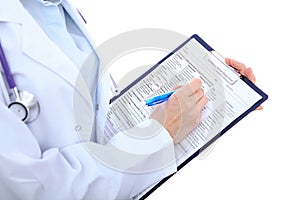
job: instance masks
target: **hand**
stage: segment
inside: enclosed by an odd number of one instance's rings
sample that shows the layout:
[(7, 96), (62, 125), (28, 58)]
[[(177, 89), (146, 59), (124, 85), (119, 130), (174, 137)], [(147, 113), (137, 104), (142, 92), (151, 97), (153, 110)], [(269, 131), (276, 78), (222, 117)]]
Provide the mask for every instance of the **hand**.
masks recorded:
[[(225, 58), (225, 60), (226, 64), (234, 68), (237, 72), (246, 77), (252, 82), (255, 83), (256, 81), (256, 79), (252, 70), (250, 67), (246, 67), (246, 65), (237, 61), (233, 59)], [(256, 109), (258, 110), (262, 110), (263, 108), (264, 107), (260, 106)]]
[(168, 101), (164, 103), (157, 106), (157, 107), (149, 117), (156, 120), (160, 123), (167, 129), (175, 144), (179, 143), (183, 139), (198, 125), (200, 121), (201, 111), (203, 107), (207, 104), (208, 100), (204, 93), (203, 89), (201, 88), (202, 82), (200, 79), (193, 79), (190, 83), (186, 85), (181, 87), (170, 97)]

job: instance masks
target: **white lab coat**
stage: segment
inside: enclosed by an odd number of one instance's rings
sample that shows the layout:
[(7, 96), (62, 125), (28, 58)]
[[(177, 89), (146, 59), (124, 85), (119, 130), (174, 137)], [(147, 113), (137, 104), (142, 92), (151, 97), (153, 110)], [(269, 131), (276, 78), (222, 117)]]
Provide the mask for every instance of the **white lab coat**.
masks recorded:
[[(107, 110), (109, 85), (103, 85), (99, 88), (97, 102), (100, 106), (98, 113), (94, 111), (94, 106), (90, 106), (92, 101), (87, 94), (87, 87), (79, 75), (78, 69), (64, 53), (53, 44), (22, 6), (19, 0), (0, 0), (0, 39), (17, 85), (19, 89), (32, 92), (39, 102), (41, 110), (37, 120), (27, 125), (18, 119), (7, 107), (9, 100), (6, 90), (0, 87), (0, 199), (120, 199), (127, 199), (166, 176), (176, 171), (176, 164), (173, 162), (159, 169), (142, 173), (130, 173), (134, 171), (142, 171), (151, 163), (165, 159), (165, 150), (168, 149), (168, 156), (174, 157), (173, 142), (166, 130), (153, 120), (149, 120), (145, 123), (139, 125), (142, 129), (136, 128), (131, 131), (151, 131), (156, 125), (160, 131), (156, 136), (144, 143), (134, 138), (121, 133), (116, 136), (105, 146), (88, 141), (91, 125), (90, 120), (96, 114), (96, 123), (103, 128), (103, 120)], [(105, 163), (99, 162), (94, 154), (103, 152), (110, 155), (111, 145), (127, 152), (143, 152), (143, 156), (131, 163), (126, 163), (126, 167), (132, 171), (126, 172), (115, 169)], [(82, 19), (76, 10), (65, 0), (63, 6), (88, 38)], [(75, 118), (73, 105), (74, 93), (78, 102), (83, 104), (84, 117)], [(112, 155), (116, 162), (120, 158), (116, 155)], [(91, 147), (93, 153), (85, 149)], [(78, 136), (86, 134), (85, 139)], [(74, 88), (79, 83), (80, 87)], [(76, 131), (82, 131), (81, 135)]]

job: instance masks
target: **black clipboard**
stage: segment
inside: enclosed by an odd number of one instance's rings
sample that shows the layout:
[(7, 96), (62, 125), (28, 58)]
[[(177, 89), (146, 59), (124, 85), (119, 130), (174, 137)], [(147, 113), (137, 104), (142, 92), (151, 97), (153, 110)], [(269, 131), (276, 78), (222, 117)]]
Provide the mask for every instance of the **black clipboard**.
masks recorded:
[[(219, 138), (232, 127), (236, 124), (251, 112), (258, 108), (262, 103), (268, 99), (268, 95), (265, 93), (253, 83), (250, 80), (243, 76), (239, 77), (262, 98), (260, 98), (260, 99), (247, 110), (234, 120), (215, 136), (206, 143), (198, 150), (181, 164), (177, 167), (177, 172), (181, 169), (188, 163), (196, 157), (205, 149)], [(191, 40), (194, 39), (202, 45), (206, 50), (210, 52), (214, 51), (214, 49), (209, 45), (201, 38), (196, 34), (194, 34), (175, 49), (155, 65), (143, 74), (130, 84), (124, 89), (116, 96), (115, 96), (110, 100), (110, 104), (141, 80), (154, 70), (157, 67), (168, 58), (180, 49)], [(146, 198), (176, 173), (173, 174), (168, 176), (163, 179), (159, 182), (143, 195), (138, 197), (137, 199), (144, 199)]]

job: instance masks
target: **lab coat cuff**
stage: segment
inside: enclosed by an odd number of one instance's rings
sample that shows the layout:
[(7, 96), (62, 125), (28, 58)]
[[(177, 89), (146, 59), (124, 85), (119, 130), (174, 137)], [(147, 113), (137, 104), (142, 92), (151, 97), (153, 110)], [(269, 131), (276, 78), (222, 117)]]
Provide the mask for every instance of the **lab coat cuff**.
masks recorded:
[(167, 130), (157, 121), (153, 119), (148, 119), (138, 124), (134, 127), (128, 130), (125, 130), (115, 135), (109, 142), (114, 145), (128, 152), (135, 153), (139, 150), (139, 153), (151, 153), (156, 152), (170, 145), (174, 147), (173, 141)]

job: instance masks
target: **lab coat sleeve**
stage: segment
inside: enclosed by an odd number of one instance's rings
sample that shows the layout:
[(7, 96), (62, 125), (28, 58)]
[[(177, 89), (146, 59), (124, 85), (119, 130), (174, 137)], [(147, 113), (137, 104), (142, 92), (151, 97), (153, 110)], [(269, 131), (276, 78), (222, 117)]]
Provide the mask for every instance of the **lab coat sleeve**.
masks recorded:
[[(150, 162), (166, 158), (159, 156), (163, 149), (168, 149), (169, 145), (172, 141), (164, 129), (153, 137), (153, 141), (161, 140), (161, 144), (157, 143), (157, 148), (151, 152), (145, 150), (142, 156), (138, 155), (136, 159), (133, 151), (135, 150), (134, 146), (142, 145), (140, 140), (127, 135), (119, 135), (112, 139), (110, 143), (105, 146), (90, 142), (70, 145), (60, 148), (51, 148), (43, 152), (40, 150), (39, 145), (30, 131), (14, 114), (9, 111), (5, 105), (0, 102), (0, 161), (1, 165), (0, 176), (0, 189), (1, 199), (73, 199), (127, 199), (133, 196), (144, 188), (158, 181), (164, 177), (176, 171), (176, 167), (175, 163), (167, 162), (159, 168), (149, 168), (146, 170), (140, 170)], [(115, 157), (111, 162), (103, 162), (100, 157), (93, 153), (100, 150), (106, 153), (110, 153), (117, 150), (130, 155), (126, 158), (135, 160), (135, 164), (117, 165), (119, 158)], [(169, 154), (174, 156), (174, 152), (170, 151)], [(127, 146), (130, 142), (132, 147)], [(125, 139), (125, 143), (120, 142)]]
[(117, 193), (117, 199), (124, 199), (131, 197), (140, 192), (144, 189), (159, 181), (163, 178), (177, 171), (177, 168), (175, 159), (174, 146), (173, 141), (166, 129), (160, 125), (160, 123), (153, 119), (149, 119), (132, 128), (132, 129), (120, 132), (113, 137), (106, 146), (96, 145), (95, 143), (91, 143), (88, 148), (93, 155), (97, 158), (99, 162), (118, 172), (122, 180), (118, 182), (119, 191)]

